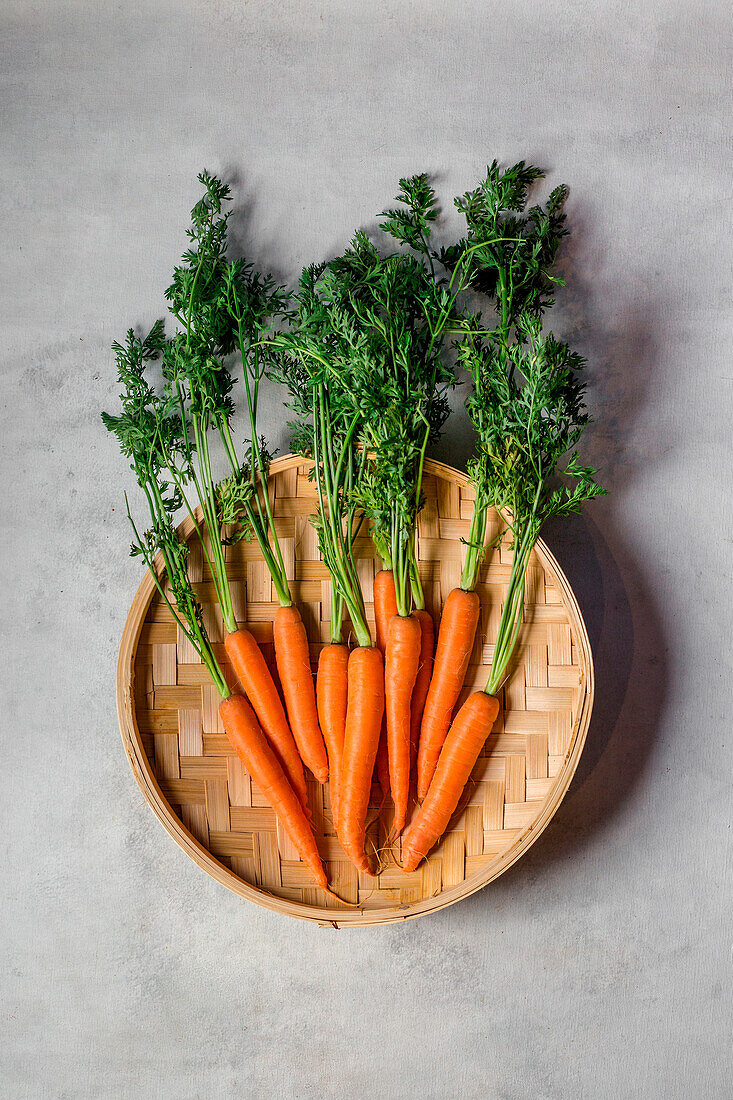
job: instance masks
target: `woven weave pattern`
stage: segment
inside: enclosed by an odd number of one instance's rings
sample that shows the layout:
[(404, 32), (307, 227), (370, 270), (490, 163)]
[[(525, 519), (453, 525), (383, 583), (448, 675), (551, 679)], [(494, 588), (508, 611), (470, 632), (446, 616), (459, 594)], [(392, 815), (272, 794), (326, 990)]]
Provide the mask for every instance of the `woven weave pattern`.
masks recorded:
[[(328, 786), (308, 783), (315, 833), (332, 887), (343, 899), (367, 910), (409, 906), (486, 871), (535, 826), (564, 770), (585, 689), (583, 658), (557, 581), (534, 554), (529, 569), (520, 647), (502, 696), (503, 706), (448, 832), (421, 868), (407, 875), (398, 868), (399, 844), (390, 852), (384, 848), (392, 820), (375, 783), (369, 840), (381, 853), (382, 872), (376, 878), (361, 874), (346, 860), (332, 824)], [(185, 827), (224, 865), (249, 884), (286, 900), (339, 911), (339, 906), (318, 889), (261, 794), (230, 747), (219, 720), (217, 694), (206, 671), (161, 600), (154, 595), (142, 627), (135, 656), (134, 705), (141, 742), (164, 796)], [(293, 460), (272, 477), (271, 488), (276, 525), (293, 592), (309, 634), (314, 671), (321, 646), (329, 640), (330, 584), (309, 519), (316, 500), (307, 465)], [(459, 583), (472, 507), (472, 489), (429, 463), (424, 481), (426, 504), (419, 517), (418, 560), (428, 608), (437, 622), (444, 596)], [(226, 549), (237, 619), (257, 637), (275, 674), (271, 627), (277, 604), (269, 575), (255, 543), (240, 542)], [(510, 540), (506, 537), (486, 555), (477, 589), (481, 602), (481, 617), (463, 696), (485, 685), (511, 564)], [(189, 566), (217, 652), (232, 687), (235, 683), (225, 657), (222, 621), (200, 547), (192, 539)], [(372, 581), (379, 564), (366, 532), (356, 542), (359, 572), (372, 628)], [(501, 523), (495, 513), (489, 516), (488, 540), (495, 540)]]

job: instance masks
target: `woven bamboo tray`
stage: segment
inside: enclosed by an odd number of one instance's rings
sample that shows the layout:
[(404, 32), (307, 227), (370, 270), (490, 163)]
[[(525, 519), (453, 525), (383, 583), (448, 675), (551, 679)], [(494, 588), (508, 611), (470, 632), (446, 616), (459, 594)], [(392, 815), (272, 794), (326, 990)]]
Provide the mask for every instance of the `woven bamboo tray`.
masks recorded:
[[(118, 710), (123, 741), (134, 775), (157, 816), (179, 845), (210, 875), (236, 893), (275, 911), (334, 927), (395, 922), (438, 910), (475, 892), (515, 862), (539, 836), (559, 806), (577, 766), (591, 715), (594, 685), (591, 649), (577, 602), (555, 559), (540, 541), (530, 563), (520, 647), (503, 693), (502, 709), (448, 831), (428, 860), (414, 873), (404, 874), (385, 851), (386, 864), (377, 879), (358, 873), (346, 859), (333, 829), (328, 787), (308, 782), (316, 838), (334, 890), (354, 907), (339, 906), (318, 889), (260, 793), (230, 747), (219, 720), (217, 693), (146, 573), (130, 609), (121, 644), (117, 682)], [(316, 502), (307, 462), (290, 456), (273, 463), (270, 478), (276, 524), (293, 590), (308, 630), (314, 669), (321, 646), (329, 637), (329, 582), (309, 519)], [(472, 490), (462, 473), (434, 461), (426, 461), (424, 484), (426, 502), (418, 521), (418, 560), (428, 608), (438, 620), (443, 597), (459, 582), (472, 504)], [(254, 543), (241, 542), (226, 549), (237, 618), (254, 633), (273, 667), (272, 621), (277, 606), (267, 570)], [(511, 561), (508, 541), (503, 539), (484, 561), (480, 578), (481, 618), (463, 697), (486, 682)], [(220, 658), (233, 685), (224, 650), (221, 618), (200, 548), (192, 540), (189, 570)], [(369, 536), (358, 538), (356, 552), (368, 613), (372, 618), (372, 580), (379, 565)], [(376, 847), (383, 847), (391, 822), (375, 785), (370, 836)], [(495, 513), (489, 517), (489, 540), (498, 535), (500, 520)], [(193, 526), (187, 520), (179, 530), (189, 539)]]

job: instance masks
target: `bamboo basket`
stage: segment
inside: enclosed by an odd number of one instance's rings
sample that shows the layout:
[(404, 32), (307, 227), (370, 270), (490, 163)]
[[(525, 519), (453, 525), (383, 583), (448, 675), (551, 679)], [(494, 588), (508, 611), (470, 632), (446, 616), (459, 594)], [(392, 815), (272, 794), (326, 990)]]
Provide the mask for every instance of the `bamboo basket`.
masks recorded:
[[(520, 644), (510, 677), (502, 691), (502, 708), (461, 802), (442, 841), (417, 871), (403, 874), (388, 851), (378, 878), (360, 874), (346, 859), (333, 829), (327, 784), (308, 783), (316, 837), (333, 889), (352, 906), (339, 905), (319, 890), (264, 799), (230, 747), (219, 720), (216, 689), (146, 573), (132, 603), (121, 642), (117, 679), (118, 710), (123, 743), (136, 780), (164, 827), (198, 865), (232, 891), (271, 910), (331, 927), (382, 924), (410, 919), (446, 907), (484, 887), (520, 858), (549, 823), (569, 786), (583, 747), (592, 709), (594, 686), (592, 655), (579, 607), (564, 575), (545, 545), (539, 542), (530, 563)], [(315, 492), (304, 460), (287, 456), (271, 465), (270, 481), (276, 525), (293, 591), (308, 630), (314, 669), (321, 646), (329, 640), (330, 585), (308, 517), (315, 509)], [(425, 504), (418, 521), (418, 561), (428, 608), (438, 620), (443, 598), (459, 583), (474, 494), (463, 473), (428, 459), (424, 479)], [(273, 668), (272, 621), (277, 606), (269, 575), (255, 543), (240, 542), (226, 549), (237, 618), (255, 634)], [(462, 699), (485, 684), (512, 558), (506, 537), (485, 559), (477, 588), (482, 614)], [(200, 547), (192, 540), (188, 567), (223, 667), (234, 686), (223, 645), (223, 625)], [(358, 568), (373, 627), (372, 582), (379, 565), (368, 534), (357, 539)], [(369, 839), (381, 849), (392, 822), (375, 784)], [(498, 535), (500, 520), (495, 512), (488, 519), (488, 540)], [(188, 519), (179, 528), (185, 539), (193, 533)]]

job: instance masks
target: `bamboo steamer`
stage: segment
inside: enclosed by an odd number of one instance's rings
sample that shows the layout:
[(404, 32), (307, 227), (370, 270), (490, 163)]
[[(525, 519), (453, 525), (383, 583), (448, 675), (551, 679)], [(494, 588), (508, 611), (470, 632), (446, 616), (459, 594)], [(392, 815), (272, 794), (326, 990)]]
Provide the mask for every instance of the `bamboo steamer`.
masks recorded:
[[(137, 782), (161, 823), (190, 857), (212, 877), (241, 896), (280, 913), (332, 927), (383, 924), (414, 918), (446, 907), (479, 890), (518, 860), (536, 840), (557, 810), (576, 769), (588, 729), (594, 694), (592, 655), (581, 613), (569, 584), (545, 544), (539, 542), (530, 562), (519, 650), (502, 693), (503, 706), (461, 802), (442, 841), (418, 870), (405, 875), (386, 850), (378, 878), (362, 875), (347, 861), (332, 827), (328, 785), (308, 782), (314, 829), (332, 888), (352, 906), (338, 905), (312, 884), (312, 877), (227, 741), (220, 723), (216, 690), (146, 573), (132, 603), (122, 637), (117, 674), (118, 711), (124, 747)], [(314, 669), (321, 646), (329, 640), (330, 585), (308, 517), (315, 509), (315, 490), (308, 478), (309, 464), (292, 455), (272, 463), (270, 481), (277, 528), (293, 592), (308, 630)], [(418, 521), (418, 560), (428, 608), (438, 621), (443, 598), (459, 583), (474, 494), (464, 473), (427, 459), (424, 480), (425, 504)], [(237, 618), (254, 633), (273, 667), (272, 622), (278, 604), (256, 543), (239, 542), (226, 550)], [(483, 563), (478, 588), (482, 615), (462, 698), (486, 683), (511, 562), (511, 548), (505, 536)], [(200, 547), (192, 539), (189, 567), (213, 641), (232, 684), (223, 644), (223, 625)], [(358, 568), (372, 625), (372, 581), (379, 564), (367, 534), (357, 539)], [(382, 849), (392, 820), (375, 785), (369, 839)], [(493, 512), (488, 521), (488, 540), (498, 535), (500, 520)], [(193, 533), (188, 519), (179, 528), (185, 539)]]

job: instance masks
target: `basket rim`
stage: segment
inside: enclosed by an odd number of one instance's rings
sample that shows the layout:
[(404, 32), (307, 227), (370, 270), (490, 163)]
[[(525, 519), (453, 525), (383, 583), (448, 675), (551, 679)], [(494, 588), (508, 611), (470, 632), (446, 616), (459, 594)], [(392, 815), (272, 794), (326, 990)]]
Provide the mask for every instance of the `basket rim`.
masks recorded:
[[(574, 722), (566, 758), (551, 794), (546, 799), (539, 817), (523, 830), (508, 849), (486, 869), (478, 870), (457, 885), (446, 888), (433, 897), (392, 907), (372, 910), (356, 909), (338, 911), (281, 898), (246, 882), (223, 864), (193, 836), (173, 810), (163, 794), (143, 745), (133, 700), (134, 669), (138, 643), (147, 611), (156, 589), (150, 572), (146, 571), (132, 601), (121, 637), (116, 676), (117, 711), (122, 741), (131, 770), (144, 796), (163, 826), (181, 848), (211, 877), (238, 895), (275, 912), (332, 928), (368, 926), (403, 922), (443, 909), (477, 892), (507, 870), (531, 847), (547, 826), (559, 807), (573, 778), (586, 740), (594, 699), (595, 681), (592, 651), (580, 607), (564, 573), (544, 541), (539, 539), (535, 549), (543, 567), (553, 574), (582, 656), (581, 704)], [(453, 481), (463, 487), (469, 484), (468, 474), (445, 463), (426, 457), (424, 472)], [(270, 474), (275, 475), (306, 461), (301, 456), (288, 454), (271, 463)], [(176, 529), (186, 541), (195, 529), (188, 515)]]

